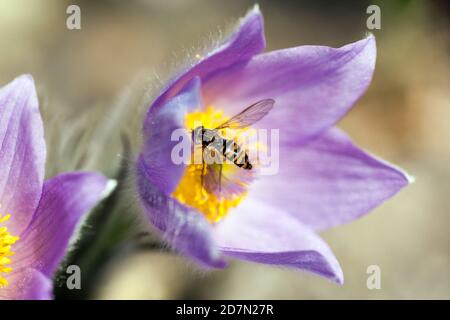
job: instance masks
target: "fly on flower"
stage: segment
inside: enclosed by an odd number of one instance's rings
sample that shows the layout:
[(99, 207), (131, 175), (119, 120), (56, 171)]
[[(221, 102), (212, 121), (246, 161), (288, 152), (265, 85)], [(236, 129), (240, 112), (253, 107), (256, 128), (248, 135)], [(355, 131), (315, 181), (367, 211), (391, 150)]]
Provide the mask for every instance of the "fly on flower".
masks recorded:
[(273, 107), (275, 102), (273, 99), (264, 99), (253, 104), (246, 108), (242, 111), (219, 125), (213, 129), (209, 129), (202, 125), (195, 128), (192, 132), (192, 138), (195, 145), (201, 146), (201, 170), (199, 173), (201, 186), (210, 194), (218, 192), (220, 197), (222, 190), (223, 166), (231, 163), (240, 168), (247, 170), (252, 170), (253, 166), (249, 158), (247, 151), (233, 138), (228, 139), (220, 134), (220, 130), (230, 129), (234, 130), (245, 129), (256, 123), (268, 114)]
[[(174, 78), (150, 105), (143, 126), (143, 144), (136, 162), (136, 185), (143, 210), (151, 223), (174, 249), (208, 267), (225, 268), (228, 258), (296, 268), (319, 274), (338, 283), (343, 283), (343, 274), (340, 265), (328, 245), (316, 233), (352, 221), (366, 214), (413, 181), (404, 171), (367, 153), (354, 144), (349, 137), (335, 126), (368, 88), (374, 71), (376, 58), (376, 42), (373, 35), (338, 48), (322, 46), (301, 46), (265, 52), (264, 26), (262, 14), (257, 6), (241, 20), (232, 35), (218, 47), (205, 54)], [(252, 129), (278, 131), (279, 166), (273, 175), (260, 175), (254, 161), (238, 138), (229, 143), (230, 149), (224, 148), (223, 138), (229, 140), (222, 127), (246, 127), (251, 123)], [(173, 139), (172, 133), (179, 130), (184, 136), (182, 140), (192, 141), (193, 137), (189, 130), (194, 130), (194, 138), (202, 151), (207, 150), (226, 163), (222, 166), (215, 163), (204, 168), (203, 161), (191, 163), (172, 161), (173, 151), (179, 142)], [(242, 108), (256, 103), (263, 107)], [(256, 142), (255, 149), (268, 148)]]

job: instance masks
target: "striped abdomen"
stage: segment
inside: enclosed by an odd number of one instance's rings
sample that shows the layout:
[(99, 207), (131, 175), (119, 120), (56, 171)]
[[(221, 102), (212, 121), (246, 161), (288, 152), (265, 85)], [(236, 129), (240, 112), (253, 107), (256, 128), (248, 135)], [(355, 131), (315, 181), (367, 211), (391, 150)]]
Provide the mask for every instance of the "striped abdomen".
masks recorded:
[(232, 140), (228, 140), (224, 139), (223, 154), (228, 160), (232, 162), (239, 167), (248, 170), (252, 169), (252, 165), (249, 160), (249, 158), (247, 154), (244, 149), (239, 146), (236, 142)]

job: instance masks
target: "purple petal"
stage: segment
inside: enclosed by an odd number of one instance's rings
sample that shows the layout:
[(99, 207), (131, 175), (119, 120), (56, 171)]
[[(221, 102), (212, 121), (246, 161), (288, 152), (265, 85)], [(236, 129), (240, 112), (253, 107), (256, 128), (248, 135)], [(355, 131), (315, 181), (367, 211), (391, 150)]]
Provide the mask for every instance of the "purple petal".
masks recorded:
[(49, 300), (53, 299), (53, 294), (52, 292), (53, 288), (52, 281), (42, 273), (36, 270), (31, 269), (25, 273), (29, 272), (29, 281), (26, 287), (27, 288), (24, 292), (20, 299), (25, 300)]
[[(144, 143), (142, 151), (142, 156), (151, 184), (167, 195), (171, 194), (176, 187), (184, 172), (185, 166), (183, 163), (175, 164), (171, 157), (172, 151), (179, 141), (171, 141), (171, 135), (177, 129), (185, 129), (184, 120), (186, 113), (202, 106), (200, 90), (200, 79), (197, 76), (184, 87), (179, 94), (170, 100), (154, 115), (149, 115), (149, 124), (144, 130)], [(192, 141), (186, 130), (181, 138), (185, 141)]]
[(175, 249), (183, 254), (191, 257), (206, 266), (217, 267), (224, 267), (225, 263), (222, 258), (218, 249), (212, 237), (212, 228), (202, 214), (183, 205), (163, 193), (152, 184), (150, 176), (146, 171), (147, 169), (140, 158), (137, 163), (136, 182), (143, 210), (151, 223), (161, 234), (166, 242)]
[(25, 75), (17, 78), (13, 81), (0, 89), (0, 213), (11, 213), (11, 219), (7, 222), (12, 234), (18, 234), (27, 227), (38, 204), (42, 190), (45, 166), (46, 148), (44, 138), (42, 121), (38, 107), (38, 101), (33, 80), (30, 76)]
[(20, 297), (24, 300), (49, 300), (53, 299), (53, 292), (52, 294), (53, 286), (52, 281), (40, 272), (35, 270), (31, 277), (29, 285), (29, 289), (25, 292), (23, 297)]
[(173, 97), (178, 94), (181, 89), (193, 78), (197, 76), (202, 79), (221, 69), (226, 68), (238, 62), (247, 60), (264, 50), (265, 46), (263, 16), (256, 5), (240, 22), (236, 30), (227, 41), (203, 58), (191, 68), (185, 71), (170, 83), (160, 96), (153, 103), (149, 113), (157, 110), (166, 102)]
[(391, 165), (368, 154), (355, 146), (347, 136), (337, 128), (333, 128), (318, 138), (305, 145), (280, 146), (280, 166), (278, 174), (271, 176), (262, 176), (251, 187), (250, 195), (259, 199), (269, 199), (272, 205), (277, 206), (290, 213), (305, 224), (316, 230), (322, 230), (354, 220), (367, 213), (395, 194), (409, 183), (410, 179), (405, 173)]
[(52, 290), (53, 288), (51, 280), (39, 271), (32, 268), (28, 268), (14, 274), (9, 278), (10, 284), (4, 288), (0, 289), (0, 299), (13, 300), (49, 300), (53, 298)]
[(334, 125), (351, 107), (367, 88), (371, 80), (375, 65), (376, 55), (375, 37), (371, 36), (363, 40), (338, 48), (334, 48), (318, 46), (303, 46), (271, 52), (259, 55), (249, 61), (218, 72), (203, 81), (203, 92), (206, 105), (212, 105), (223, 109), (231, 115), (238, 113), (245, 107), (261, 99), (271, 98), (276, 100), (275, 109), (257, 125), (262, 128), (283, 128), (279, 138), (286, 143), (300, 140), (305, 141)]
[(256, 201), (249, 198), (233, 211), (216, 226), (215, 235), (224, 255), (240, 259), (267, 264), (297, 268), (318, 274), (339, 283), (343, 283), (343, 274), (338, 262), (325, 242), (312, 231), (296, 219), (277, 208), (267, 205), (263, 202)]
[(45, 182), (42, 197), (36, 213), (28, 228), (14, 247), (15, 254), (12, 265), (13, 271), (22, 268), (34, 268), (51, 278), (55, 269), (63, 258), (76, 227), (82, 216), (91, 210), (104, 195), (106, 191), (108, 180), (100, 174), (84, 172), (73, 172), (59, 175)]

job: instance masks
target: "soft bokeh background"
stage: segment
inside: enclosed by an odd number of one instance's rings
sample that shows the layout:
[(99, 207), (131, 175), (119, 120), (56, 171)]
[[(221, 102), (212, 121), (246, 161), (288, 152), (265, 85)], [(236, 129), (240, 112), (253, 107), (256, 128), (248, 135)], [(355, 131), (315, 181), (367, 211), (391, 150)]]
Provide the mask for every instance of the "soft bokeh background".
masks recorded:
[[(450, 113), (449, 6), (447, 1), (258, 1), (265, 16), (268, 50), (307, 44), (338, 46), (363, 38), (366, 32), (367, 6), (373, 2), (381, 6), (381, 30), (375, 32), (378, 49), (377, 67), (371, 88), (341, 124), (360, 146), (401, 166), (417, 178), (414, 184), (364, 218), (323, 234), (341, 263), (346, 281), (342, 287), (305, 273), (236, 261), (225, 271), (204, 272), (198, 269), (183, 258), (154, 249), (152, 245), (145, 245), (147, 232), (140, 233), (144, 245), (121, 246), (120, 256), (105, 255), (102, 265), (92, 276), (96, 281), (85, 286), (82, 297), (109, 299), (183, 298), (228, 299), (290, 299), (319, 298), (336, 299), (359, 298), (363, 299), (450, 298)], [(1, 0), (0, 8), (0, 84), (5, 84), (21, 73), (32, 73), (37, 84), (45, 122), (50, 161), (46, 175), (75, 168), (100, 170), (110, 176), (116, 176), (121, 164), (133, 158), (123, 147), (124, 142), (134, 150), (139, 142), (139, 119), (163, 79), (167, 78), (185, 58), (218, 37), (253, 5), (253, 1), (171, 0), (107, 1)], [(66, 8), (70, 3), (81, 6), (82, 30), (66, 30)], [(382, 273), (382, 290), (368, 290), (366, 268), (371, 264), (379, 265)], [(135, 211), (134, 199), (123, 197), (121, 215)]]

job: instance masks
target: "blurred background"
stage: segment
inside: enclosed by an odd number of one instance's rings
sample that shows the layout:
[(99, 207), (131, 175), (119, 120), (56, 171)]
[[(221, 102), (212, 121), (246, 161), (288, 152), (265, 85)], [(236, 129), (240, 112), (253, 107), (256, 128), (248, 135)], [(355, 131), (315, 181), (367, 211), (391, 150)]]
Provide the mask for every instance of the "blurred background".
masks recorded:
[[(371, 87), (340, 125), (361, 147), (405, 168), (417, 181), (363, 219), (322, 234), (335, 253), (344, 271), (345, 285), (338, 286), (319, 277), (296, 271), (236, 261), (226, 270), (207, 272), (198, 269), (184, 258), (159, 250), (153, 245), (148, 231), (140, 230), (131, 234), (113, 229), (91, 236), (92, 243), (105, 243), (101, 263), (91, 249), (88, 271), (83, 268), (83, 291), (77, 297), (103, 299), (158, 299), (181, 298), (222, 299), (408, 299), (450, 299), (450, 80), (449, 1), (272, 1), (260, 0), (259, 4), (264, 15), (268, 50), (307, 44), (339, 46), (361, 39), (366, 33), (367, 5), (376, 4), (381, 7), (381, 30), (374, 30), (378, 49), (377, 67)], [(1, 0), (0, 8), (0, 84), (4, 85), (21, 73), (32, 73), (37, 84), (45, 125), (49, 156), (47, 176), (71, 169), (96, 169), (114, 178), (122, 174), (139, 141), (140, 118), (157, 90), (187, 57), (226, 32), (255, 2), (249, 0), (231, 1), (199, 0), (72, 1), (51, 0)], [(66, 9), (71, 3), (81, 7), (81, 30), (68, 30)], [(381, 290), (368, 290), (366, 284), (368, 265), (381, 266)], [(136, 210), (135, 199), (122, 195), (116, 219), (133, 215)], [(115, 243), (121, 249), (113, 250), (107, 236), (108, 232), (118, 237)], [(57, 297), (71, 297), (57, 288)], [(98, 219), (101, 226), (109, 220)], [(120, 188), (126, 193), (129, 186)]]

